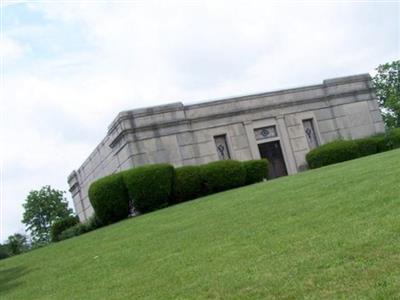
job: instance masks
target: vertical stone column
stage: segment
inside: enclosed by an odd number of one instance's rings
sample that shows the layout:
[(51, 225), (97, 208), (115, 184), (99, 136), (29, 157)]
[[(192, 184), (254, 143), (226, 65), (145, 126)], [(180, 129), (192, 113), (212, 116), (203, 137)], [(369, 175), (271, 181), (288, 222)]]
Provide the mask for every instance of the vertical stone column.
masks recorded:
[(252, 123), (252, 121), (245, 121), (243, 123), (246, 133), (247, 137), (251, 152), (252, 158), (253, 159), (261, 159), (257, 144), (255, 140)]
[[(332, 117), (332, 121), (334, 125), (334, 133), (336, 136), (331, 140), (344, 137), (346, 134), (344, 129), (345, 125), (345, 118), (343, 118), (344, 115), (342, 110), (343, 110), (341, 106), (334, 107), (331, 102), (329, 98), (330, 94), (329, 89), (329, 85), (328, 80), (324, 80), (323, 82), (323, 86), (325, 101), (327, 105), (330, 110)], [(323, 143), (329, 142), (331, 139), (327, 141), (324, 137)]]
[(297, 169), (295, 160), (294, 155), (292, 150), (286, 125), (284, 119), (284, 117), (285, 116), (281, 115), (276, 117), (278, 128), (280, 139), (282, 146), (283, 153), (285, 160), (287, 168), (288, 173), (289, 175), (297, 173)]
[(85, 207), (84, 207), (82, 194), (80, 185), (78, 175), (76, 171), (74, 171), (69, 175), (68, 179), (68, 183), (70, 187), (69, 191), (70, 191), (72, 196), (76, 213), (81, 221), (85, 221), (87, 218), (85, 211)]

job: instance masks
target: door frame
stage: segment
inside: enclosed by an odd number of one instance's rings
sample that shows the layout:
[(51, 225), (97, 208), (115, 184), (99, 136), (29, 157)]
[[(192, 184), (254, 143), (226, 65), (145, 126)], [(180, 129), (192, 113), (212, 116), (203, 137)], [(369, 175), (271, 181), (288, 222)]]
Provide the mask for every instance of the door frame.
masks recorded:
[[(273, 177), (268, 180), (281, 177), (289, 175), (286, 163), (284, 156), (284, 152), (282, 148), (282, 144), (280, 140), (281, 139), (270, 139), (270, 140), (259, 143), (257, 145), (258, 148), (260, 153), (260, 159), (261, 157), (260, 145), (272, 143), (276, 143), (277, 142), (279, 146), (280, 153), (283, 161), (284, 173), (286, 173), (285, 175), (281, 176)], [(268, 160), (268, 158), (263, 158), (266, 159)]]
[[(244, 122), (245, 129), (247, 134), (251, 152), (254, 159), (261, 159), (260, 151), (259, 150), (258, 145), (263, 143), (270, 142), (279, 141), (280, 146), (287, 174), (289, 175), (297, 173), (297, 169), (295, 166), (294, 157), (291, 165), (289, 162), (289, 155), (288, 151), (292, 153), (289, 140), (285, 141), (287, 137), (283, 131), (278, 121), (278, 118), (273, 118), (251, 121)], [(275, 128), (278, 136), (274, 137), (256, 140), (254, 132), (255, 129), (270, 126), (275, 126)], [(287, 145), (289, 145), (289, 149), (285, 149)]]

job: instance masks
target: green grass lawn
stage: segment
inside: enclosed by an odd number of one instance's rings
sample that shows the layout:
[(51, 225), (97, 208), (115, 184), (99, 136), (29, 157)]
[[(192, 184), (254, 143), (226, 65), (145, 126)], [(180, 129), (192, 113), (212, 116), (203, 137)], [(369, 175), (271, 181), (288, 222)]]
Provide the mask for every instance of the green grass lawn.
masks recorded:
[(0, 299), (265, 299), (400, 299), (400, 149), (355, 160), (206, 197), (118, 223), (72, 239), (5, 260), (0, 261)]

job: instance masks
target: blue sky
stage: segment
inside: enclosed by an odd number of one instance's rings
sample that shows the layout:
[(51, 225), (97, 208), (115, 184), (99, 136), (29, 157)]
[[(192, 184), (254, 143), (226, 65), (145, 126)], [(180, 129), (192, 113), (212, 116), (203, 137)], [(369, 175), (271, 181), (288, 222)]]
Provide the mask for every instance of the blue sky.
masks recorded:
[(0, 52), (3, 59), (3, 85), (1, 90), (2, 140), (1, 154), (3, 165), (1, 208), (1, 242), (14, 232), (22, 232), (25, 228), (20, 222), (23, 213), (22, 204), (29, 191), (48, 184), (62, 190), (68, 190), (66, 179), (70, 172), (78, 167), (103, 137), (109, 124), (119, 111), (134, 108), (180, 101), (190, 103), (204, 100), (318, 83), (327, 78), (368, 72), (372, 73), (379, 64), (398, 59), (400, 55), (400, 4), (396, 1), (332, 1), (321, 3), (314, 1), (205, 1), (128, 1), (2, 1), (2, 39), (0, 43)]

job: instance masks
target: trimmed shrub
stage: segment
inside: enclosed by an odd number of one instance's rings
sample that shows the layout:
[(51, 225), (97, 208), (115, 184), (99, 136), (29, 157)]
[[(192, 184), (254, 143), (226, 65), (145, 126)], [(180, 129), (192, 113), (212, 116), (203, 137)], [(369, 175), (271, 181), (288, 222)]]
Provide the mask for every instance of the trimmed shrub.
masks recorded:
[(338, 140), (323, 145), (310, 151), (306, 156), (307, 163), (311, 169), (320, 167), (341, 162), (357, 158), (360, 157), (359, 148), (356, 142), (352, 140)]
[(390, 150), (390, 148), (388, 144), (388, 141), (385, 134), (380, 134), (382, 135), (377, 135), (373, 137), (375, 139), (377, 146), (377, 153), (382, 152)]
[(374, 154), (378, 153), (378, 144), (380, 141), (381, 137), (379, 136), (373, 136), (375, 137), (371, 137), (354, 140), (357, 144), (360, 157)]
[(389, 149), (393, 149), (398, 148), (400, 147), (400, 128), (395, 128), (389, 130), (386, 135), (387, 145)]
[(204, 191), (203, 182), (201, 174), (202, 168), (201, 166), (184, 166), (175, 169), (174, 192), (174, 202), (177, 203), (185, 201), (194, 199), (203, 195)]
[(89, 218), (89, 219), (82, 223), (78, 223), (66, 229), (60, 233), (58, 241), (64, 240), (75, 236), (78, 236), (85, 233), (92, 231), (101, 227), (104, 226), (104, 225), (95, 214), (94, 215)]
[(75, 225), (71, 227), (70, 227), (62, 232), (61, 233), (59, 236), (59, 241), (68, 239), (73, 237), (78, 236), (86, 232), (85, 230), (85, 226), (83, 223), (79, 223)]
[(242, 162), (242, 164), (246, 172), (246, 177), (245, 184), (247, 185), (255, 183), (262, 181), (267, 178), (268, 172), (268, 161), (265, 159), (262, 159), (258, 160), (251, 160)]
[(11, 256), (9, 246), (9, 244), (0, 244), (0, 260), (3, 259), (7, 258)]
[(230, 160), (223, 160), (221, 161), (211, 162), (211, 163), (201, 166), (202, 170), (202, 176), (205, 188), (205, 193), (213, 193), (223, 191), (234, 188), (239, 187), (244, 185), (246, 181), (246, 171), (241, 162)]
[(310, 168), (315, 168), (352, 159), (377, 153), (386, 151), (400, 147), (400, 128), (396, 128), (387, 131), (385, 134), (381, 134), (365, 138), (353, 140), (339, 140), (321, 146), (312, 150), (306, 155), (306, 159)]
[(388, 144), (388, 139), (386, 133), (384, 134), (382, 134), (374, 136), (374, 137), (376, 140), (377, 145), (377, 149), (378, 153), (387, 151), (391, 149), (389, 142)]
[(94, 214), (87, 220), (82, 224), (85, 226), (84, 229), (85, 232), (89, 232), (104, 226), (104, 225), (100, 219), (98, 218), (96, 214)]
[(373, 138), (375, 138), (377, 143), (378, 151), (378, 152), (382, 152), (386, 151), (400, 147), (400, 128), (396, 128), (388, 130), (385, 134), (383, 134), (374, 136)]
[(71, 227), (79, 223), (79, 219), (78, 216), (69, 216), (65, 218), (57, 220), (51, 227), (51, 238), (52, 242), (56, 242), (60, 240), (60, 236), (62, 232)]
[(122, 173), (118, 173), (100, 179), (91, 184), (89, 191), (89, 198), (96, 215), (99, 220), (105, 225), (116, 222), (125, 218), (130, 214), (130, 202), (127, 188), (125, 186)]
[(167, 206), (170, 201), (171, 203), (172, 193), (172, 188), (174, 177), (174, 169), (172, 165), (166, 164), (156, 164), (152, 165), (146, 165), (123, 172), (124, 181), (129, 193), (129, 195), (133, 202), (133, 207), (141, 213), (144, 213), (156, 210)]

